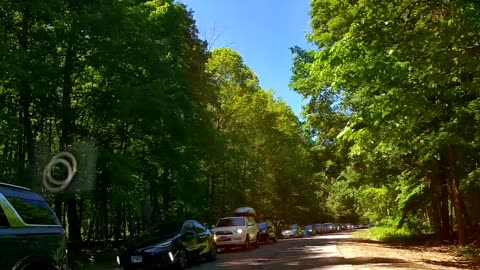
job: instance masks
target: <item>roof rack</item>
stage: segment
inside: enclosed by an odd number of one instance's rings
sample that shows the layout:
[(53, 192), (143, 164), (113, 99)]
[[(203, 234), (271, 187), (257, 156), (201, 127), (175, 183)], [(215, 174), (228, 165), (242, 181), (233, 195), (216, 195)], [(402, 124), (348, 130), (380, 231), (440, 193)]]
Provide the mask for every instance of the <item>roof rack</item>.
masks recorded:
[(9, 187), (14, 188), (21, 189), (29, 191), (32, 191), (28, 188), (16, 185), (6, 183), (2, 182), (0, 182), (0, 187)]
[(234, 210), (234, 215), (237, 216), (256, 216), (256, 213), (254, 209), (250, 207), (241, 207)]

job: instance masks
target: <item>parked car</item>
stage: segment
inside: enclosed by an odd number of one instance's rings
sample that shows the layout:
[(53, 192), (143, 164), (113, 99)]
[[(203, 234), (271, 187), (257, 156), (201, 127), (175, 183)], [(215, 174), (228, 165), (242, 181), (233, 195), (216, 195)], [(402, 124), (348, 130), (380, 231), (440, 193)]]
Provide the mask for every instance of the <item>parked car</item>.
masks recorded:
[(9, 269), (32, 270), (40, 269), (45, 270), (53, 270), (60, 266), (58, 259), (53, 257), (53, 254), (59, 254), (66, 258), (66, 251), (63, 243), (65, 240), (65, 231), (56, 216), (43, 197), (27, 188), (4, 183), (0, 183), (0, 253), (1, 269)]
[(331, 223), (324, 223), (323, 225), (324, 231), (328, 233), (336, 231), (335, 230), (334, 225)]
[(277, 242), (276, 229), (275, 225), (270, 221), (266, 221), (258, 224), (260, 232), (259, 233), (259, 238), (260, 242), (266, 242), (270, 241)]
[(322, 224), (315, 224), (314, 227), (315, 234), (321, 234), (325, 232), (322, 230)]
[(313, 224), (305, 226), (303, 230), (301, 231), (303, 231), (303, 235), (306, 236), (315, 236), (316, 234), (315, 230), (314, 229), (314, 225)]
[(139, 269), (151, 269), (160, 267), (174, 265), (181, 269), (187, 268), (192, 260), (203, 258), (210, 260), (216, 260), (216, 247), (214, 234), (199, 222), (194, 220), (188, 220), (184, 222), (162, 223), (148, 229), (139, 236), (130, 240), (121, 248), (121, 252), (117, 257), (117, 262), (119, 266), (126, 270)]
[(252, 244), (255, 247), (259, 247), (259, 228), (252, 217), (246, 216), (235, 216), (233, 217), (228, 217), (220, 218), (217, 222), (216, 226), (211, 230), (215, 233), (217, 241), (217, 246), (219, 247), (228, 249), (234, 247), (242, 247), (248, 250)]
[(301, 228), (298, 224), (294, 224), (285, 229), (286, 230), (282, 230), (281, 234), (283, 238), (302, 237), (303, 237), (303, 232)]

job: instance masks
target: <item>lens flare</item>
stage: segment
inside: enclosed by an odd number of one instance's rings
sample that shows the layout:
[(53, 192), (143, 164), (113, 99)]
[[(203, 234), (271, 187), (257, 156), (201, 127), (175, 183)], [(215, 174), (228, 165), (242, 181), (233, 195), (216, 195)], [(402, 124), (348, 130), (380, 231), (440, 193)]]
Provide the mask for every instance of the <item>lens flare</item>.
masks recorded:
[[(74, 155), (68, 152), (62, 152), (55, 155), (45, 167), (43, 173), (43, 186), (48, 190), (54, 193), (60, 192), (64, 190), (68, 187), (77, 172), (77, 161)], [(67, 170), (67, 178), (59, 180), (54, 178), (52, 174), (53, 167), (59, 165), (63, 165)]]

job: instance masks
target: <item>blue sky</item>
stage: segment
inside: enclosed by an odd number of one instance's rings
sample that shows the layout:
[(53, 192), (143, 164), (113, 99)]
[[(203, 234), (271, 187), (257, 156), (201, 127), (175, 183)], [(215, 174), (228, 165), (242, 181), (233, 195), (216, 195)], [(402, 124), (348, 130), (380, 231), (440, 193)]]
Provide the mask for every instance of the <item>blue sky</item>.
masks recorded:
[(305, 34), (310, 31), (309, 23), (310, 19), (308, 12), (310, 8), (308, 0), (179, 0), (194, 11), (194, 15), (201, 38), (209, 41), (213, 35), (212, 48), (223, 47), (229, 47), (239, 52), (248, 66), (258, 75), (262, 88), (275, 90), (276, 96), (286, 101), (299, 117), (302, 106), (305, 102), (300, 95), (288, 89), (291, 75), (292, 57), (289, 48), (297, 45), (303, 48), (313, 48), (306, 40)]

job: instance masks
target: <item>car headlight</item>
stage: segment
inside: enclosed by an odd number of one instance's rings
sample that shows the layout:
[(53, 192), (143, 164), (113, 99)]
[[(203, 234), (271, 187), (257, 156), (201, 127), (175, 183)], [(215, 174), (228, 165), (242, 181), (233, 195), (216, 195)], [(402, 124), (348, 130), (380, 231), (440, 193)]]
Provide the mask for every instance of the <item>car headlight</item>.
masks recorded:
[(155, 245), (155, 247), (159, 248), (163, 248), (167, 247), (171, 245), (172, 241), (168, 241), (166, 242), (165, 242)]
[(239, 234), (240, 234), (244, 231), (241, 229), (237, 229), (236, 233), (237, 232)]
[(216, 243), (217, 239), (217, 238), (216, 234), (213, 234), (213, 239)]

